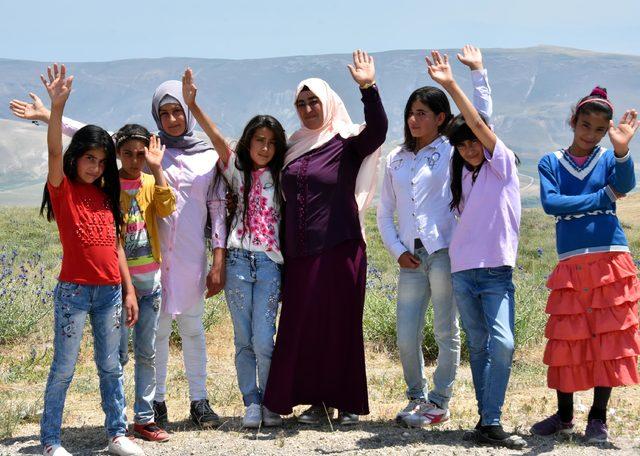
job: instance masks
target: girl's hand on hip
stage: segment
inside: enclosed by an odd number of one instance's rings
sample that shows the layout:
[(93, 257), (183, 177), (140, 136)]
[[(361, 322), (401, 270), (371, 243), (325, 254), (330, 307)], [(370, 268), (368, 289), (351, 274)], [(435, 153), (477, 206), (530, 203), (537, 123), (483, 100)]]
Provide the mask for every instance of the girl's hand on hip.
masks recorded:
[(430, 77), (437, 83), (445, 87), (451, 84), (455, 81), (454, 79), (449, 61), (448, 55), (442, 55), (437, 51), (431, 51), (431, 59), (427, 56), (425, 60), (427, 64), (427, 70)]
[(420, 259), (413, 255), (409, 251), (405, 251), (398, 259), (399, 267), (410, 269), (415, 269), (419, 267), (421, 263)]
[(359, 49), (353, 52), (353, 64), (347, 65), (352, 77), (357, 84), (361, 87), (369, 85), (375, 82), (375, 67), (373, 57), (364, 51)]
[(34, 101), (31, 103), (15, 99), (11, 101), (9, 106), (12, 113), (17, 117), (28, 120), (32, 120), (48, 122), (50, 117), (50, 111), (44, 105), (39, 97), (30, 91), (29, 96)]
[(66, 68), (63, 63), (59, 68), (57, 63), (53, 63), (53, 67), (47, 67), (47, 71), (48, 79), (44, 75), (40, 75), (41, 80), (47, 91), (51, 100), (51, 106), (61, 106), (65, 104), (70, 94), (73, 80), (73, 76), (66, 77)]
[(614, 148), (615, 155), (618, 157), (624, 157), (628, 152), (629, 148), (628, 146), (640, 124), (637, 119), (638, 115), (636, 109), (630, 109), (625, 112), (616, 128), (612, 119), (610, 122), (610, 126), (608, 132), (610, 140)]

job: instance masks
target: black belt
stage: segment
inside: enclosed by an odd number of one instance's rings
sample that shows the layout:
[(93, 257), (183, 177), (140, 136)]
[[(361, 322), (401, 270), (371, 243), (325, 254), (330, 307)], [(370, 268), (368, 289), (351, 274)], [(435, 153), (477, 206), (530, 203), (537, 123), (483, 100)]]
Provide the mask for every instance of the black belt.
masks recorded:
[(414, 252), (419, 249), (422, 248), (424, 248), (424, 246), (420, 238), (415, 238), (414, 241)]

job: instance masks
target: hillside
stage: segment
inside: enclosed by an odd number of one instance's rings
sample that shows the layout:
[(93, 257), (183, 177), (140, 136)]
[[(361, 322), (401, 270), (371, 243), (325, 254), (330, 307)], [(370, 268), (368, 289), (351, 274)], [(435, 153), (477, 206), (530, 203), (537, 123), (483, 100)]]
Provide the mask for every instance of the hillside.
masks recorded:
[[(150, 113), (151, 95), (158, 84), (167, 79), (178, 79), (187, 64), (195, 69), (201, 103), (228, 136), (237, 137), (250, 116), (259, 113), (271, 113), (281, 120), (288, 132), (292, 132), (298, 123), (293, 107), (293, 91), (300, 80), (313, 76), (325, 78), (343, 99), (355, 121), (363, 121), (359, 94), (346, 69), (350, 54), (246, 60), (196, 59), (177, 58), (126, 60), (96, 63), (69, 63), (69, 70), (76, 78), (67, 113), (71, 117), (100, 125), (112, 130), (128, 122), (141, 123), (149, 127), (154, 126)], [(613, 102), (621, 110), (631, 106), (640, 107), (640, 57), (553, 47), (536, 47), (521, 49), (483, 49), (494, 98), (494, 122), (497, 133), (522, 159), (521, 173), (535, 178), (537, 160), (544, 153), (567, 144), (572, 136), (567, 121), (571, 105), (597, 84), (607, 87)], [(0, 59), (0, 97), (5, 101), (0, 109), (0, 204), (19, 203), (22, 194), (25, 202), (35, 199), (31, 188), (16, 194), (15, 188), (43, 180), (44, 128), (6, 120), (14, 120), (8, 109), (8, 101), (15, 98), (25, 99), (29, 90), (45, 96), (38, 77), (47, 64), (39, 62)], [(400, 142), (403, 136), (402, 123), (404, 105), (408, 96), (415, 88), (431, 84), (424, 70), (424, 50), (399, 50), (375, 54), (380, 90), (390, 121), (390, 129), (385, 147), (386, 152)], [(456, 61), (454, 72), (469, 93), (470, 81), (465, 67)], [(534, 185), (526, 196), (536, 196)], [(9, 188), (15, 189), (11, 194), (2, 193)], [(444, 50), (452, 56), (458, 50)]]

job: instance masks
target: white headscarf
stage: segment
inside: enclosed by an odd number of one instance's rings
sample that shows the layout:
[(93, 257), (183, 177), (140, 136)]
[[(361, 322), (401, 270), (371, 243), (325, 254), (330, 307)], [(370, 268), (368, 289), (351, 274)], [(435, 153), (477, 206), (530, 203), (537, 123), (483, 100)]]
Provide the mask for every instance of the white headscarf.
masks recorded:
[[(290, 136), (288, 148), (284, 162), (284, 167), (296, 159), (312, 150), (322, 146), (338, 134), (345, 139), (359, 134), (367, 124), (354, 124), (351, 119), (342, 100), (323, 79), (316, 78), (308, 78), (299, 83), (296, 91), (294, 103), (305, 86), (321, 101), (323, 113), (323, 123), (320, 128), (313, 130), (306, 128), (301, 120), (301, 127)], [(364, 212), (371, 202), (375, 193), (377, 181), (378, 166), (381, 154), (381, 148), (379, 148), (363, 160), (357, 176), (355, 188), (355, 197), (358, 207), (360, 221), (364, 237)]]

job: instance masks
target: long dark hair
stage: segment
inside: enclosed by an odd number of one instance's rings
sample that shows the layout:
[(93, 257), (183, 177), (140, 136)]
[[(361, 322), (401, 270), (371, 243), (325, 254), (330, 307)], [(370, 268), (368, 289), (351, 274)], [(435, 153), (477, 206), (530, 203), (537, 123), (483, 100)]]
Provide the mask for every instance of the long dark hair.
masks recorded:
[(404, 115), (404, 147), (411, 151), (416, 151), (417, 141), (411, 134), (408, 124), (408, 119), (410, 115), (412, 105), (415, 101), (419, 101), (428, 107), (436, 116), (441, 113), (445, 114), (444, 122), (438, 127), (438, 133), (442, 134), (445, 130), (447, 125), (453, 116), (452, 115), (449, 101), (445, 93), (439, 88), (430, 86), (426, 86), (417, 89), (411, 94), (405, 106)]
[[(465, 161), (458, 150), (457, 146), (465, 141), (477, 141), (477, 138), (470, 128), (461, 113), (451, 120), (444, 133), (447, 137), (454, 150), (451, 162), (450, 174), (451, 182), (450, 186), (452, 197), (449, 207), (451, 211), (458, 210), (462, 197), (462, 173), (464, 166), (472, 172), (472, 180), (474, 182), (485, 162), (484, 157), (482, 162), (478, 166), (473, 167)], [(520, 165), (520, 158), (514, 153), (516, 165)], [(480, 114), (481, 119), (488, 125), (488, 121)]]
[[(86, 125), (74, 134), (63, 156), (63, 173), (71, 181), (77, 180), (77, 161), (90, 149), (102, 149), (105, 153), (105, 167), (102, 175), (92, 183), (105, 193), (110, 208), (114, 218), (117, 238), (119, 238), (122, 221), (119, 198), (120, 192), (120, 186), (114, 142), (108, 132), (96, 125)], [(40, 211), (40, 216), (46, 216), (48, 221), (54, 220), (55, 216), (47, 184), (45, 183)]]
[[(256, 131), (261, 128), (267, 128), (273, 133), (275, 142), (275, 152), (273, 157), (267, 165), (273, 180), (275, 202), (282, 212), (283, 202), (280, 185), (280, 173), (283, 167), (285, 154), (287, 148), (285, 130), (277, 119), (269, 115), (257, 115), (250, 120), (245, 127), (235, 149), (236, 159), (233, 165), (243, 173), (244, 181), (242, 200), (243, 204), (243, 211), (241, 220), (243, 226), (248, 227), (246, 223), (249, 203), (249, 198), (252, 185), (252, 177), (253, 163), (250, 156), (250, 149), (251, 141)], [(242, 236), (243, 238), (247, 230), (244, 230)]]

